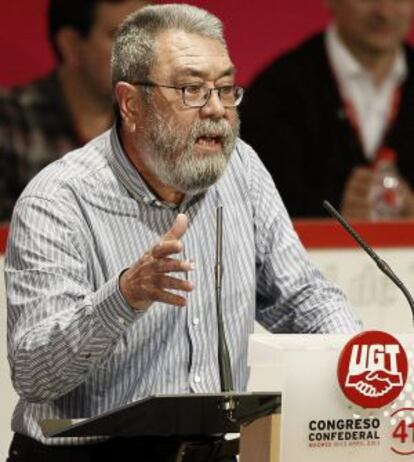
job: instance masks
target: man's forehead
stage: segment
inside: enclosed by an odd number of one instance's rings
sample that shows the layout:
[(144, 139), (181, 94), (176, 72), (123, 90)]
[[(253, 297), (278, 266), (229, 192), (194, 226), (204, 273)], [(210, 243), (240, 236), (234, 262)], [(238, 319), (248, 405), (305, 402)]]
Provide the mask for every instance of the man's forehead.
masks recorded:
[[(202, 68), (197, 68), (189, 66), (188, 67), (184, 66), (180, 67), (178, 65), (175, 71), (175, 76), (179, 78), (182, 77), (204, 77), (207, 70)], [(231, 76), (235, 75), (235, 68), (231, 63), (229, 66), (224, 68), (220, 70), (220, 77)]]
[(174, 72), (174, 76), (178, 77), (182, 76), (203, 77), (207, 77), (212, 74), (219, 74), (220, 77), (234, 74), (235, 70), (228, 54), (227, 48), (220, 40), (192, 33), (176, 30), (168, 30), (158, 35), (155, 42), (156, 64), (153, 69), (163, 74), (170, 72)]

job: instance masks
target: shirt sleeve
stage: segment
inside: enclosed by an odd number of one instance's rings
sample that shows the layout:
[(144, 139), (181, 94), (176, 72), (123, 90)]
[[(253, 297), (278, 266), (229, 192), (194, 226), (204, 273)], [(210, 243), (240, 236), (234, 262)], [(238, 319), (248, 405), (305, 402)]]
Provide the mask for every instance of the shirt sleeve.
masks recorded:
[(85, 381), (95, 368), (107, 360), (123, 332), (140, 316), (130, 308), (120, 292), (116, 275), (99, 288), (95, 288), (87, 260), (86, 247), (80, 236), (78, 218), (67, 209), (63, 210), (58, 202), (34, 197), (25, 197), (17, 202), (11, 224), (5, 262), (5, 274), (8, 310), (8, 355), (13, 383), (17, 392), (28, 401), (38, 402), (54, 400), (64, 395)]
[(270, 176), (257, 156), (253, 152), (251, 156), (251, 178), (250, 189), (252, 194), (255, 219), (255, 225), (257, 280), (257, 320), (272, 332), (331, 333), (348, 333), (361, 330), (362, 325), (350, 307), (343, 292), (324, 278), (320, 271), (312, 264), (295, 231), (279, 194)]

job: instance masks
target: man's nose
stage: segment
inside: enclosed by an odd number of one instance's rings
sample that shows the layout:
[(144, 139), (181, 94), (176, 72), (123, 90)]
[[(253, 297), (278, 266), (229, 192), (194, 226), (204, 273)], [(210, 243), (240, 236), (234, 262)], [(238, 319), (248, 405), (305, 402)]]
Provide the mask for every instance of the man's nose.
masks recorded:
[(223, 117), (226, 113), (226, 109), (223, 104), (216, 89), (212, 89), (212, 90), (206, 103), (200, 110), (200, 115), (203, 117), (207, 117), (219, 119)]

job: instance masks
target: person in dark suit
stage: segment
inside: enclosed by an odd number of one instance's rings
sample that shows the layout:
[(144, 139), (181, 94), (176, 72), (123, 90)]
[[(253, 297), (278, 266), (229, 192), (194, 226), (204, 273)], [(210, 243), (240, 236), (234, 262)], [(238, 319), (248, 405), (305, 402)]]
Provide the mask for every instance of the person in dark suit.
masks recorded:
[(261, 72), (248, 90), (242, 110), (242, 137), (255, 148), (272, 174), (291, 215), (295, 217), (317, 217), (326, 215), (322, 207), (322, 201), (327, 198), (349, 218), (367, 219), (372, 211), (369, 193), (374, 177), (372, 165), (384, 149), (395, 151), (400, 179), (400, 191), (402, 198), (401, 216), (414, 216), (414, 198), (412, 190), (414, 183), (414, 50), (403, 42), (410, 27), (414, 9), (414, 0), (328, 0), (328, 4), (333, 14), (333, 20), (326, 30), (308, 39), (297, 48), (280, 57)]

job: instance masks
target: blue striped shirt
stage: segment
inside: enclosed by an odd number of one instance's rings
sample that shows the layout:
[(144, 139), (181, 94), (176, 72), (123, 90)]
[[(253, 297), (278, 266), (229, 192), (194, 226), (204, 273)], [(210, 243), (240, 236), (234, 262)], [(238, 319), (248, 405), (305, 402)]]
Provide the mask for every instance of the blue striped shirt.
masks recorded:
[[(40, 433), (39, 420), (58, 418), (74, 419), (94, 416), (155, 393), (215, 392), (220, 388), (217, 357), (217, 336), (214, 283), (216, 209), (219, 204), (223, 206), (223, 299), (224, 325), (229, 347), (235, 390), (245, 390), (248, 378), (247, 355), (248, 336), (252, 332), (255, 318), (271, 331), (288, 330), (295, 332), (352, 332), (360, 327), (340, 290), (330, 285), (308, 260), (270, 176), (252, 149), (239, 139), (224, 176), (205, 193), (187, 198), (178, 206), (161, 202), (152, 193), (124, 154), (115, 127), (78, 150), (73, 151), (44, 169), (28, 186), (16, 204), (10, 230), (5, 267), (8, 308), (8, 349), (13, 383), (20, 397), (12, 422), (12, 429), (48, 444), (82, 444), (89, 440), (84, 438), (47, 439)], [(194, 260), (197, 269), (188, 274), (196, 289), (187, 295), (188, 303), (184, 309), (155, 302), (145, 313), (132, 311), (119, 291), (118, 280), (120, 272), (133, 263), (168, 230), (180, 211), (189, 216), (189, 227), (182, 240), (184, 247), (183, 258)]]

